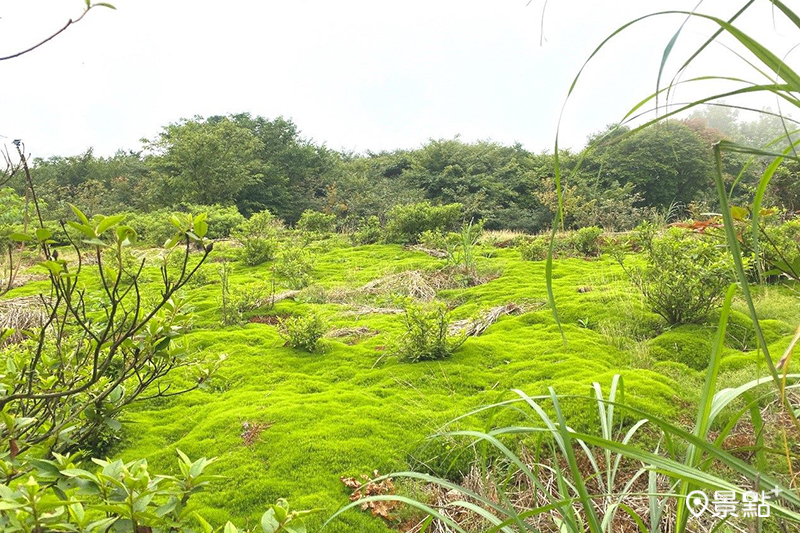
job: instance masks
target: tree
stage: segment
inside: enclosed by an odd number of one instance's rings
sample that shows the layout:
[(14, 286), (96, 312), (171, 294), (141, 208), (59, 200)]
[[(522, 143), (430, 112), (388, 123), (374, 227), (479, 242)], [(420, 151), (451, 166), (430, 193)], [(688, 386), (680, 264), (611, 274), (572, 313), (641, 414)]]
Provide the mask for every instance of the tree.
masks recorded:
[(237, 196), (237, 204), (243, 213), (249, 214), (267, 209), (288, 222), (296, 222), (306, 209), (321, 208), (327, 187), (331, 183), (329, 178), (335, 171), (340, 159), (338, 153), (302, 138), (296, 125), (290, 120), (280, 117), (271, 120), (258, 116), (254, 118), (248, 113), (240, 113), (227, 118), (213, 117), (208, 120), (229, 120), (252, 134), (259, 144), (252, 154), (257, 160), (258, 176), (244, 187)]
[(227, 118), (203, 120), (199, 115), (190, 120), (185, 119), (166, 126), (154, 140), (143, 139), (144, 146), (153, 154), (147, 160), (153, 171), (172, 191), (172, 201), (192, 202), (207, 205), (216, 204), (231, 205), (246, 186), (257, 183), (262, 176), (257, 155), (263, 145), (252, 132)]
[[(666, 121), (658, 125), (597, 147), (594, 164), (601, 184), (611, 186), (616, 182), (620, 185), (633, 184), (633, 191), (642, 197), (640, 205), (666, 207), (674, 202), (687, 204), (696, 198), (699, 192), (711, 186), (713, 169), (711, 153), (700, 138), (686, 125), (677, 121)], [(592, 170), (588, 164), (586, 170)]]

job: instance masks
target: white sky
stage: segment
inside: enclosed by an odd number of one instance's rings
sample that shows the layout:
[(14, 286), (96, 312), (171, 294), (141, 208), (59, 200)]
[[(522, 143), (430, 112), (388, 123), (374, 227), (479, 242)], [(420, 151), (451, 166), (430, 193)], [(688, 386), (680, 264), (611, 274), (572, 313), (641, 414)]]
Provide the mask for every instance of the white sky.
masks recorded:
[[(334, 148), (359, 151), (417, 147), (430, 138), (489, 139), (505, 143), (517, 141), (535, 151), (552, 148), (558, 115), (572, 78), (597, 44), (616, 27), (638, 15), (661, 9), (692, 9), (697, 0), (550, 0), (544, 18), (545, 43), (539, 44), (543, 0), (445, 0), (261, 0), (193, 0), (112, 0), (118, 11), (99, 8), (44, 47), (18, 59), (0, 62), (0, 136), (23, 139), (35, 156), (72, 155), (92, 146), (104, 156), (120, 148), (139, 149), (139, 138), (155, 136), (161, 126), (184, 117), (247, 111), (270, 118), (281, 115), (295, 120), (305, 136)], [(562, 128), (562, 146), (581, 147), (588, 135), (619, 119), (631, 105), (653, 90), (662, 50), (683, 18), (674, 16), (652, 20), (622, 35), (592, 63), (568, 108)], [(0, 56), (19, 51), (49, 34), (82, 11), (82, 0), (0, 0)], [(800, 32), (780, 17), (773, 27), (769, 0), (759, 0), (760, 7), (740, 23), (782, 54), (798, 42)], [(755, 77), (731, 54), (717, 45), (703, 64), (707, 73)], [(729, 16), (744, 0), (706, 0), (700, 11)], [(712, 31), (710, 24), (694, 23), (685, 30), (684, 53)], [(775, 105), (770, 99), (753, 105)]]

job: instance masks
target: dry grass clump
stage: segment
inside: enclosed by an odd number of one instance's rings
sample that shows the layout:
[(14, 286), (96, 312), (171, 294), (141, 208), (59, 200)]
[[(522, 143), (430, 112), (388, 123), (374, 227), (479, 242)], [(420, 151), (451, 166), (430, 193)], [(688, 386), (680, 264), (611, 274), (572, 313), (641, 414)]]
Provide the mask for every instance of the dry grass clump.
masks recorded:
[(447, 252), (443, 250), (432, 248), (427, 247), (423, 245), (414, 245), (410, 246), (406, 246), (405, 249), (409, 251), (416, 251), (420, 252), (425, 253), (433, 257), (440, 259), (446, 259), (448, 256)]
[(24, 337), (20, 331), (42, 326), (46, 319), (45, 309), (39, 296), (27, 296), (4, 300), (0, 300), (0, 332), (10, 329), (14, 329), (14, 333), (3, 341), (0, 346), (18, 342), (20, 342)]
[(466, 284), (453, 269), (443, 269), (432, 272), (425, 272), (418, 270), (411, 270), (390, 274), (371, 281), (357, 288), (342, 288), (326, 290), (323, 298), (327, 303), (358, 304), (360, 309), (383, 309), (383, 311), (356, 312), (356, 315), (377, 313), (388, 314), (397, 314), (403, 310), (386, 312), (386, 308), (368, 305), (364, 300), (385, 296), (399, 296), (408, 297), (420, 302), (430, 302), (434, 300), (438, 291), (474, 285), (484, 283), (499, 276), (498, 272), (475, 280)]
[(425, 274), (418, 270), (410, 270), (382, 277), (372, 281), (362, 286), (357, 292), (361, 294), (372, 295), (397, 294), (410, 297), (420, 301), (428, 302), (434, 299), (436, 295), (436, 291), (429, 283)]
[(466, 336), (478, 336), (482, 334), (502, 316), (509, 315), (516, 315), (524, 313), (528, 311), (540, 309), (545, 306), (545, 302), (540, 302), (534, 305), (528, 304), (517, 304), (512, 302), (502, 305), (481, 312), (479, 316), (475, 318), (456, 321), (451, 324), (449, 330), (450, 335), (462, 334)]
[[(472, 467), (461, 481), (460, 486), (504, 508), (512, 508), (519, 514), (535, 509), (544, 508), (561, 499), (556, 469), (551, 459), (536, 458), (533, 451), (523, 448), (520, 453), (519, 458), (531, 472), (536, 472), (537, 479), (545, 491), (540, 490), (531, 478), (521, 471), (509, 475), (492, 467), (488, 469), (476, 465)], [(450, 489), (434, 484), (426, 484), (419, 489), (424, 495), (425, 503), (469, 532), (480, 532), (490, 528), (492, 524), (477, 514), (468, 510), (457, 502), (468, 502), (477, 506), (484, 506), (481, 502), (456, 489)], [(648, 475), (638, 476), (621, 500), (649, 523)], [(559, 533), (557, 509), (528, 516), (524, 521), (534, 531), (545, 533)], [(624, 512), (616, 512), (611, 530), (615, 533), (640, 533), (640, 529), (634, 520)], [(668, 502), (661, 515), (662, 532), (672, 531), (671, 523), (675, 515), (674, 503)], [(626, 485), (641, 467), (632, 462), (627, 468), (621, 468), (617, 480), (619, 487)], [(409, 522), (401, 529), (407, 533), (418, 533), (422, 531), (427, 517), (421, 517)], [(704, 523), (695, 520), (687, 529), (687, 533), (708, 533), (714, 526), (714, 522)], [(452, 528), (438, 520), (434, 520), (425, 529), (426, 533), (453, 533)], [(658, 474), (655, 481), (660, 492), (670, 492), (669, 479)], [(603, 517), (608, 502), (603, 498), (595, 498), (598, 515)], [(586, 471), (587, 481), (590, 477), (591, 467), (588, 463), (579, 466)], [(594, 459), (602, 469), (604, 457), (599, 452)], [(602, 486), (588, 487), (595, 493), (600, 494), (605, 491)], [(576, 505), (576, 512), (582, 516), (580, 508)], [(567, 465), (559, 464), (562, 472)]]
[(481, 235), (478, 241), (479, 244), (493, 246), (499, 248), (505, 248), (514, 246), (522, 239), (530, 236), (530, 235), (520, 231), (506, 230), (484, 230)]
[(379, 333), (378, 331), (364, 326), (359, 326), (355, 327), (347, 327), (335, 329), (327, 333), (326, 337), (331, 338), (344, 339), (347, 344), (355, 344), (365, 338), (373, 337)]

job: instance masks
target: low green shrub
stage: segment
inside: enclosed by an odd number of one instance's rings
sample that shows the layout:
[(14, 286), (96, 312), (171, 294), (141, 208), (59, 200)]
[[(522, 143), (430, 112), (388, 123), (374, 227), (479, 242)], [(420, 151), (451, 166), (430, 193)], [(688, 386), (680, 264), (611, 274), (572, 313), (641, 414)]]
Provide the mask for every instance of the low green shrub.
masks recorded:
[(278, 253), (275, 265), (275, 271), (287, 280), (289, 286), (293, 289), (300, 289), (306, 287), (310, 283), (312, 278), (311, 274), (314, 267), (314, 259), (312, 254), (308, 250), (298, 247), (291, 247), (283, 250)]
[(462, 335), (454, 336), (449, 335), (450, 317), (444, 304), (438, 302), (427, 306), (407, 305), (403, 319), (404, 332), (391, 346), (390, 353), (405, 362), (415, 362), (437, 360), (443, 359), (449, 356), (466, 341), (466, 337)]
[(373, 244), (381, 241), (382, 237), (382, 228), (380, 220), (377, 216), (371, 216), (365, 219), (362, 219), (361, 223), (357, 230), (352, 235), (353, 242), (358, 245), (362, 245)]
[(578, 229), (573, 236), (573, 241), (576, 251), (583, 256), (595, 256), (599, 255), (601, 242), (600, 238), (602, 234), (602, 229), (596, 226), (591, 226)]
[(308, 209), (303, 212), (296, 225), (297, 229), (306, 233), (321, 234), (332, 233), (335, 229), (335, 222), (336, 218), (334, 214), (328, 214)]
[[(539, 261), (547, 259), (550, 241), (550, 236), (541, 235), (528, 240), (522, 240), (517, 247), (521, 254), (523, 260), (534, 261)], [(553, 245), (553, 254), (555, 258), (559, 258), (574, 257), (578, 255), (575, 251), (572, 240), (568, 234), (556, 234)]]
[(654, 236), (643, 252), (648, 265), (643, 268), (626, 268), (624, 256), (618, 256), (618, 261), (642, 293), (648, 306), (670, 324), (684, 324), (701, 322), (720, 304), (727, 287), (734, 279), (732, 260), (726, 250), (701, 235), (694, 234), (680, 228), (672, 228), (662, 234)]
[(517, 247), (523, 260), (530, 261), (541, 261), (547, 258), (549, 246), (548, 245), (548, 239), (544, 237), (537, 237), (530, 240), (521, 242)]
[(254, 214), (236, 228), (234, 234), (242, 244), (240, 259), (249, 266), (257, 266), (274, 258), (278, 248), (278, 237), (283, 228), (283, 223), (267, 210), (263, 210)]
[(314, 352), (318, 349), (321, 340), (327, 332), (327, 326), (324, 320), (316, 313), (311, 312), (307, 314), (299, 316), (293, 316), (285, 319), (281, 319), (279, 323), (279, 332), (282, 338), (286, 341), (285, 345), (294, 348), (301, 349), (310, 353)]
[(394, 206), (387, 215), (386, 234), (387, 241), (405, 244), (418, 242), (420, 235), (427, 230), (435, 232), (443, 232), (453, 230), (462, 216), (463, 204), (455, 203), (439, 206), (435, 206), (426, 201), (411, 204), (399, 205)]
[(256, 266), (273, 259), (278, 248), (278, 241), (274, 239), (254, 238), (249, 238), (242, 240), (241, 259), (247, 266)]

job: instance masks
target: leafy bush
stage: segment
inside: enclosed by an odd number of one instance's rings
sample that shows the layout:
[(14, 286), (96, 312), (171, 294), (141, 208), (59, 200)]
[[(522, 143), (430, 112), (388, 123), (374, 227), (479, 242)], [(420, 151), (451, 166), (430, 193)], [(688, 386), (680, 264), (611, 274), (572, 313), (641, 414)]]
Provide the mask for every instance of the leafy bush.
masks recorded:
[(241, 250), (240, 259), (249, 266), (256, 266), (273, 259), (278, 248), (278, 236), (283, 227), (283, 223), (267, 210), (263, 210), (254, 214), (237, 228), (234, 233), (243, 245)]
[(700, 322), (721, 302), (727, 287), (734, 279), (732, 262), (725, 249), (717, 246), (710, 240), (678, 228), (672, 228), (663, 234), (653, 237), (644, 253), (647, 263), (645, 268), (626, 269), (624, 257), (617, 257), (620, 263), (640, 290), (651, 310), (660, 315), (670, 324), (680, 324)]
[(517, 248), (519, 251), (523, 260), (530, 261), (540, 261), (545, 260), (548, 254), (548, 238), (541, 236), (520, 243)]
[(583, 256), (597, 256), (600, 252), (600, 238), (602, 234), (602, 229), (596, 226), (582, 227), (574, 233), (573, 240), (574, 246), (577, 252)]
[(278, 244), (277, 240), (273, 239), (255, 238), (249, 238), (242, 241), (243, 246), (241, 250), (241, 259), (247, 266), (256, 266), (270, 260), (274, 259)]
[(336, 215), (319, 212), (310, 209), (303, 212), (297, 223), (297, 229), (305, 233), (324, 234), (334, 232)]
[(353, 234), (353, 239), (354, 243), (360, 245), (373, 244), (379, 242), (382, 237), (382, 229), (380, 219), (376, 216), (370, 216), (369, 218), (363, 219), (360, 226)]
[(768, 274), (783, 274), (795, 280), (800, 280), (800, 219), (795, 218), (782, 224), (762, 227), (762, 235), (759, 242), (760, 251), (764, 261), (769, 269)]
[[(523, 260), (536, 261), (545, 260), (548, 253), (550, 240), (549, 236), (541, 235), (528, 240), (522, 240), (517, 247), (521, 254)], [(576, 256), (573, 241), (567, 234), (557, 234), (555, 237), (553, 251), (554, 257), (560, 258)]]
[(235, 206), (207, 205), (197, 205), (189, 204), (181, 211), (186, 212), (199, 212), (206, 213), (209, 227), (209, 232), (207, 237), (211, 239), (222, 239), (231, 237), (235, 229), (241, 226), (245, 219)]
[[(175, 532), (214, 531), (211, 525), (188, 505), (191, 496), (203, 491), (219, 477), (205, 472), (215, 459), (201, 458), (193, 462), (181, 450), (176, 450), (179, 457), (179, 473), (175, 475), (151, 475), (146, 459), (140, 459), (129, 462), (92, 460), (97, 466), (91, 471), (75, 463), (75, 457), (56, 454), (54, 459), (38, 459), (34, 473), (25, 482), (12, 485), (0, 485), (0, 494), (4, 505), (0, 512), (0, 527), (5, 531), (79, 531), (87, 533), (134, 531), (171, 531)], [(290, 511), (285, 500), (279, 499), (277, 503), (269, 506), (261, 519), (260, 533), (294, 532), (298, 533), (306, 530), (301, 519), (313, 511)], [(244, 533), (229, 522), (223, 530), (227, 533)]]
[(139, 241), (144, 244), (152, 246), (160, 246), (173, 236), (174, 230), (173, 226), (169, 223), (170, 212), (167, 210), (159, 210), (148, 213), (131, 212), (125, 213), (126, 217), (125, 222), (136, 231), (139, 237)]
[(415, 305), (406, 306), (403, 322), (405, 331), (393, 344), (389, 353), (398, 357), (401, 361), (410, 362), (437, 360), (443, 359), (449, 356), (467, 340), (464, 335), (454, 336), (449, 335), (450, 320), (449, 313), (443, 303), (437, 302), (426, 307)]
[(290, 247), (279, 252), (277, 258), (275, 266), (275, 271), (286, 279), (290, 287), (294, 289), (300, 289), (307, 286), (311, 280), (311, 276), (314, 266), (314, 262), (313, 255), (308, 251), (299, 247)]
[[(190, 318), (178, 294), (214, 248), (204, 240), (208, 227), (204, 216), (181, 215), (174, 218), (173, 237), (166, 246), (160, 293), (144, 295), (139, 270), (126, 267), (129, 247), (136, 242), (136, 231), (122, 223), (124, 217), (95, 215), (90, 221), (78, 208), (72, 207), (77, 219), (66, 223), (84, 237), (76, 243), (77, 251), (86, 246), (97, 260), (96, 267), (61, 257), (51, 247), (53, 241), (50, 229), (41, 227), (29, 234), (22, 233), (12, 236), (16, 241), (34, 246), (45, 259), (39, 264), (49, 275), (48, 322), (32, 325), (30, 337), (10, 349), (0, 348), (0, 363), (6, 370), (0, 378), (0, 390), (19, 392), (0, 395), (0, 411), (4, 423), (0, 428), (0, 471), (14, 477), (27, 476), (39, 465), (38, 461), (76, 450), (99, 450), (112, 442), (121, 425), (118, 417), (136, 399), (162, 397), (170, 387), (167, 377), (178, 369), (199, 371), (194, 380), (188, 375), (181, 376), (183, 385), (168, 394), (180, 394), (203, 386), (213, 369), (206, 370), (185, 343), (177, 342), (189, 326)], [(86, 268), (92, 268), (90, 280), (100, 285), (86, 298)], [(190, 243), (203, 248), (202, 256), (189, 265)], [(169, 267), (169, 256), (182, 256), (176, 272)], [(34, 479), (25, 490), (40, 491)], [(47, 413), (46, 417), (30, 417), (34, 413)], [(17, 496), (3, 493), (4, 498)], [(21, 498), (33, 497), (31, 492)]]
[(206, 219), (209, 226), (207, 238), (212, 239), (220, 239), (230, 237), (235, 228), (239, 227), (245, 220), (235, 207), (214, 205), (209, 206), (197, 205), (188, 205), (177, 211), (166, 209), (162, 209), (146, 213), (136, 212), (126, 212), (126, 225), (130, 226), (137, 232), (140, 242), (153, 246), (161, 246), (174, 235), (175, 227), (170, 222), (171, 216), (176, 213), (206, 213)]
[(463, 204), (455, 203), (439, 206), (434, 206), (428, 201), (396, 206), (389, 211), (386, 229), (387, 242), (408, 243), (418, 242), (420, 235), (427, 230), (438, 232), (448, 231), (455, 228), (462, 215)]
[(304, 350), (308, 352), (315, 352), (319, 346), (320, 341), (324, 336), (327, 331), (327, 326), (323, 319), (317, 314), (312, 312), (301, 316), (294, 316), (280, 320), (279, 327), (279, 332), (282, 338), (286, 341), (286, 345), (295, 348)]

